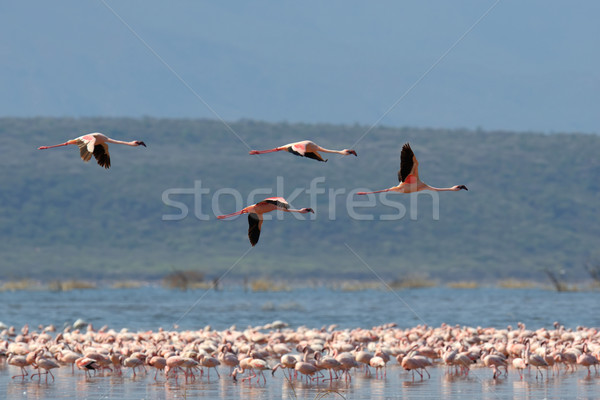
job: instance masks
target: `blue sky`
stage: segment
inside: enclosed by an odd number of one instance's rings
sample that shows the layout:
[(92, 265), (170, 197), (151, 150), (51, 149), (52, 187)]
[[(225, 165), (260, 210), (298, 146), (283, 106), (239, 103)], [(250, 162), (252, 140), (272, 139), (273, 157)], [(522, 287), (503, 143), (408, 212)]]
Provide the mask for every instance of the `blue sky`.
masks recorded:
[[(551, 132), (600, 132), (600, 69), (600, 3), (592, 1), (567, 2), (549, 1), (458, 1), (454, 2), (384, 1), (373, 3), (352, 1), (298, 2), (110, 1), (48, 1), (0, 2), (0, 116), (136, 116), (240, 119), (245, 118), (269, 121), (381, 124), (395, 126), (498, 129)], [(474, 25), (492, 7), (488, 14)]]

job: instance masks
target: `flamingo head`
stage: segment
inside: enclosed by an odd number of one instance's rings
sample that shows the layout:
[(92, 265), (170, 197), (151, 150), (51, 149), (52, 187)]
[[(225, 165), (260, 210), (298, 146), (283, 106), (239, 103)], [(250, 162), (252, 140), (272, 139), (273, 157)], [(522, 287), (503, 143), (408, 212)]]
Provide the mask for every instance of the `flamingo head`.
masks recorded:
[(134, 143), (138, 146), (142, 146), (147, 147), (145, 143), (142, 141), (135, 141)]
[(314, 213), (314, 210), (311, 208), (302, 208), (300, 211), (300, 213)]
[(357, 154), (355, 150), (349, 149), (345, 149), (342, 151), (346, 154), (344, 155), (349, 155), (351, 154), (355, 156), (357, 156)]
[(457, 185), (458, 186), (454, 186), (453, 190), (454, 188), (455, 191), (464, 190), (468, 191), (468, 188), (464, 185)]

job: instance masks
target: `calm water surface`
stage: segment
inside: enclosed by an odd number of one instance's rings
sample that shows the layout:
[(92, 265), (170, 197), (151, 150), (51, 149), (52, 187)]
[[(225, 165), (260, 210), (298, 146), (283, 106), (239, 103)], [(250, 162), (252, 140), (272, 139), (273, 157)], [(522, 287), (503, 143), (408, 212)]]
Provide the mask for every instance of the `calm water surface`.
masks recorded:
[[(531, 329), (551, 327), (555, 320), (569, 328), (580, 326), (600, 327), (600, 292), (559, 293), (540, 289), (510, 289), (483, 288), (466, 290), (443, 288), (412, 289), (393, 292), (373, 290), (349, 292), (320, 288), (305, 288), (282, 292), (246, 292), (240, 288), (229, 288), (219, 291), (198, 290), (183, 292), (154, 287), (144, 287), (137, 289), (111, 289), (77, 290), (66, 292), (26, 291), (0, 293), (0, 321), (7, 325), (21, 326), (27, 322), (31, 326), (54, 324), (59, 328), (80, 318), (98, 327), (105, 325), (115, 329), (145, 330), (170, 329), (176, 324), (179, 330), (204, 328), (207, 324), (218, 331), (234, 325), (241, 329), (281, 320), (295, 328), (299, 326), (318, 327), (337, 324), (339, 328), (369, 327), (392, 322), (403, 328), (424, 324), (437, 327), (442, 323), (501, 328), (523, 322)], [(473, 370), (469, 377), (448, 375), (443, 367), (431, 368), (431, 379), (414, 379), (396, 364), (390, 364), (385, 380), (365, 376), (364, 372), (355, 372), (352, 383), (310, 384), (296, 382), (292, 385), (278, 372), (274, 378), (268, 375), (266, 384), (233, 383), (223, 368), (221, 380), (212, 375), (210, 381), (205, 378), (192, 383), (154, 381), (153, 373), (133, 379), (129, 370), (124, 377), (102, 376), (87, 378), (79, 371), (72, 375), (70, 369), (63, 368), (56, 372), (56, 381), (48, 383), (10, 378), (17, 370), (0, 362), (0, 398), (39, 399), (45, 398), (134, 399), (208, 398), (231, 399), (251, 398), (267, 399), (292, 398), (313, 399), (323, 393), (328, 398), (341, 398), (338, 394), (325, 392), (334, 389), (348, 399), (444, 398), (449, 399), (496, 399), (529, 398), (533, 399), (600, 398), (600, 376), (592, 374), (589, 378), (585, 370), (536, 379), (535, 372), (521, 381), (517, 373), (511, 370), (509, 377), (493, 380), (491, 371), (481, 368)]]

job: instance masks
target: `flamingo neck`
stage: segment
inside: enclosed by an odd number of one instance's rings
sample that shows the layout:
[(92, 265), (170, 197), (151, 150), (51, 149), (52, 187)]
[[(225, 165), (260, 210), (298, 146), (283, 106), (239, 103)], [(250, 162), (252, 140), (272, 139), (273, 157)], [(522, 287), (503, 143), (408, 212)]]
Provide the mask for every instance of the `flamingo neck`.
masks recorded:
[(303, 213), (307, 213), (306, 211), (297, 209), (291, 209), (279, 208), (277, 209), (282, 211), (289, 212), (294, 212)]
[(344, 152), (339, 150), (335, 150), (325, 149), (326, 148), (319, 147), (319, 151), (327, 153), (334, 153), (344, 155), (346, 154)]
[(125, 141), (116, 140), (108, 138), (106, 140), (107, 143), (121, 144), (131, 146), (137, 146), (137, 143), (134, 141), (129, 142)]
[(455, 189), (451, 188), (437, 188), (425, 185), (425, 187), (421, 190), (427, 190), (439, 192), (446, 191), (455, 191)]

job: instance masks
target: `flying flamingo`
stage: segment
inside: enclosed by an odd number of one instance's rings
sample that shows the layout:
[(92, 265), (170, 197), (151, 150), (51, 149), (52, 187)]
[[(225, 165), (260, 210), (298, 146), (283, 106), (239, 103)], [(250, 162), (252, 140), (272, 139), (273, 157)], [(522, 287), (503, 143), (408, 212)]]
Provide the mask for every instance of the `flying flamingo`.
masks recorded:
[(107, 143), (123, 144), (136, 147), (140, 145), (146, 147), (146, 144), (142, 141), (131, 141), (131, 142), (115, 140), (108, 137), (101, 133), (90, 133), (68, 141), (64, 143), (50, 146), (42, 146), (38, 148), (39, 150), (75, 144), (79, 146), (81, 159), (85, 162), (89, 161), (93, 155), (100, 166), (107, 169), (110, 168), (110, 157)]
[(451, 191), (468, 190), (465, 185), (459, 185), (448, 188), (438, 188), (432, 187), (424, 183), (419, 179), (418, 170), (418, 162), (408, 142), (402, 146), (401, 155), (400, 169), (398, 172), (399, 185), (387, 189), (371, 192), (358, 192), (357, 195), (362, 195), (392, 191), (402, 193), (411, 193), (424, 190), (439, 191)]
[(261, 154), (280, 151), (287, 151), (295, 155), (314, 159), (319, 161), (326, 162), (319, 153), (319, 151), (327, 153), (335, 153), (343, 155), (348, 155), (352, 154), (358, 156), (355, 150), (348, 149), (340, 150), (331, 150), (323, 148), (311, 141), (307, 140), (288, 144), (273, 149), (257, 151), (258, 150), (252, 150), (248, 153), (251, 155)]
[(288, 212), (293, 212), (304, 213), (315, 212), (310, 208), (303, 208), (299, 210), (291, 209), (287, 201), (281, 197), (271, 197), (273, 198), (268, 198), (256, 204), (247, 207), (239, 211), (229, 214), (216, 216), (218, 219), (222, 219), (242, 214), (248, 214), (248, 219), (249, 225), (248, 234), (251, 245), (255, 246), (259, 239), (263, 220), (262, 215), (265, 213), (275, 210), (280, 210)]

